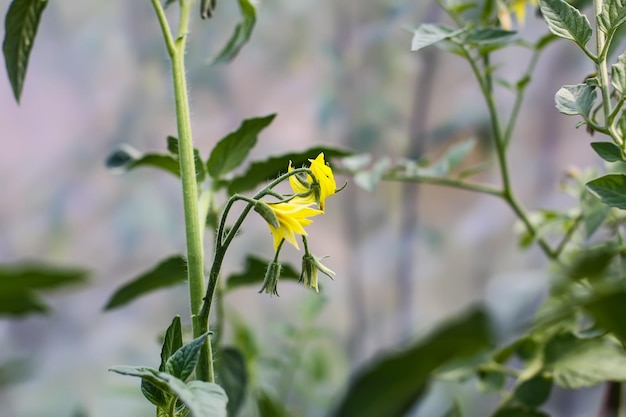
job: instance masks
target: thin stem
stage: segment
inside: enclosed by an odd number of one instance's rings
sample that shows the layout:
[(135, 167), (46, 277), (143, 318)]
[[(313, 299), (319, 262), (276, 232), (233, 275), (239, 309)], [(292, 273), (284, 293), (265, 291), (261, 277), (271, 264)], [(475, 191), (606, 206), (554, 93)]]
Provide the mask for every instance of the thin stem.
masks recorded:
[(486, 185), (466, 182), (443, 177), (415, 176), (403, 176), (392, 173), (383, 176), (382, 180), (390, 180), (404, 182), (412, 182), (446, 186), (459, 189), (502, 197), (502, 191), (500, 190)]
[(556, 257), (558, 258), (565, 248), (570, 241), (575, 231), (577, 230), (583, 219), (583, 215), (581, 214), (574, 219), (574, 222), (563, 237), (554, 252)]
[(609, 86), (609, 82), (607, 62), (608, 48), (605, 48), (606, 44), (606, 35), (600, 28), (600, 17), (602, 13), (603, 4), (603, 0), (594, 0), (596, 23), (596, 44), (598, 57), (596, 61), (598, 73), (600, 78), (600, 84), (605, 124), (606, 127), (609, 128), (609, 117), (612, 111), (611, 106)]
[[(555, 254), (546, 241), (539, 237), (536, 229), (529, 220), (528, 216), (517, 201), (512, 190), (508, 165), (508, 161), (506, 157), (506, 145), (500, 125), (498, 113), (491, 87), (492, 83), (490, 73), (488, 69), (483, 74), (480, 70), (475, 60), (467, 49), (466, 45), (460, 45), (466, 58), (469, 62), (473, 72), (479, 84), (482, 93), (486, 101), (490, 118), (492, 131), (494, 136), (494, 142), (503, 186), (501, 197), (505, 200), (525, 226), (532, 237), (535, 238), (538, 244), (549, 259), (556, 259)], [(488, 64), (488, 59), (486, 56), (485, 60)]]
[(153, 6), (155, 10), (162, 32), (168, 54), (170, 57), (174, 55), (175, 51), (175, 47), (174, 42), (170, 28), (163, 8), (159, 0), (151, 0)]

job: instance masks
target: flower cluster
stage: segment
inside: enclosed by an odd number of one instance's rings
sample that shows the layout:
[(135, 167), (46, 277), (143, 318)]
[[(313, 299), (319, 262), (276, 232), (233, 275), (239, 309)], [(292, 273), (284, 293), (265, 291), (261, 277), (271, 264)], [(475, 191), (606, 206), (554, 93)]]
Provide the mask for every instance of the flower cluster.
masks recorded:
[(300, 280), (305, 286), (319, 291), (317, 275), (318, 270), (332, 278), (334, 272), (326, 267), (313, 255), (309, 251), (306, 239), (307, 234), (304, 228), (313, 222), (310, 218), (324, 213), (327, 198), (338, 191), (332, 170), (325, 162), (323, 152), (314, 159), (309, 159), (310, 165), (307, 169), (301, 169), (295, 172), (290, 161), (288, 169), (288, 178), (293, 194), (281, 201), (273, 203), (259, 202), (255, 208), (268, 223), (269, 228), (273, 236), (273, 244), (275, 252), (273, 267), (268, 268), (262, 290), (268, 293), (278, 295), (276, 287), (280, 273), (280, 268), (275, 266), (278, 262), (278, 255), (284, 242), (288, 242), (299, 250), (296, 234), (302, 237), (305, 248), (302, 272)]

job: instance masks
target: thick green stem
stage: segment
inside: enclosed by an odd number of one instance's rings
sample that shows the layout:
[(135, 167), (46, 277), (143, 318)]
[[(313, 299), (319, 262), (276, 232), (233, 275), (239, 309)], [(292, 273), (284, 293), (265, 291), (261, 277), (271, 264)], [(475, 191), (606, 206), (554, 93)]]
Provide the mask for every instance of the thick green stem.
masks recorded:
[[(177, 38), (173, 38), (162, 7), (159, 0), (151, 0), (163, 33), (167, 51), (171, 61), (176, 114), (179, 144), (179, 157), (182, 186), (187, 252), (187, 262), (191, 319), (194, 339), (208, 331), (208, 323), (203, 323), (197, 319), (202, 305), (202, 298), (205, 292), (204, 271), (204, 256), (202, 235), (204, 231), (204, 221), (200, 222), (200, 217), (198, 201), (198, 188), (196, 176), (189, 104), (184, 59), (191, 8), (195, 0), (180, 0), (180, 14)], [(198, 379), (203, 380), (214, 381), (210, 340), (203, 349), (196, 373)]]

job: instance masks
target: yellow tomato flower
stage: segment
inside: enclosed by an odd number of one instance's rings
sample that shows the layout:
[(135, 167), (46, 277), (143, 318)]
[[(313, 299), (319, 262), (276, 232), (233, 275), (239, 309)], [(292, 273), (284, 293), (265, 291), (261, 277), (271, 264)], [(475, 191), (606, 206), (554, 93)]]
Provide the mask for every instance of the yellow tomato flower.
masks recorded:
[(268, 205), (273, 212), (279, 224), (278, 228), (268, 223), (271, 232), (274, 238), (274, 249), (277, 250), (280, 244), (283, 239), (299, 250), (299, 247), (295, 238), (295, 234), (306, 236), (307, 234), (304, 228), (313, 222), (308, 217), (316, 216), (323, 213), (323, 211), (309, 207), (305, 205), (288, 202), (289, 203), (268, 203)]
[(506, 3), (502, 1), (498, 1), (498, 17), (502, 28), (506, 30), (512, 30), (512, 23), (511, 14), (515, 15), (517, 21), (520, 26), (523, 26), (525, 22), (526, 10), (528, 4), (535, 6), (539, 5), (539, 0), (513, 0)]
[[(293, 192), (298, 196), (290, 201), (300, 204), (308, 204), (319, 203), (320, 210), (324, 210), (326, 198), (336, 193), (336, 184), (332, 170), (326, 163), (324, 159), (324, 154), (320, 153), (316, 159), (309, 159), (310, 164), (310, 169), (313, 175), (307, 175), (306, 180), (297, 175), (293, 175), (288, 178)], [(291, 172), (293, 168), (290, 160), (288, 171)]]

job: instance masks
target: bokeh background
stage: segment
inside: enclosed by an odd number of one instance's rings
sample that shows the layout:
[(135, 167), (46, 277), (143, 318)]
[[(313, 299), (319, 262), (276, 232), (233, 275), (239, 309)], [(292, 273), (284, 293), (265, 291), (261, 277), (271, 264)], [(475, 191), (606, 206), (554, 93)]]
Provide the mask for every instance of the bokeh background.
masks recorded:
[[(154, 410), (142, 399), (137, 381), (106, 372), (114, 364), (156, 365), (160, 349), (157, 338), (176, 313), (187, 318), (187, 290), (183, 287), (157, 292), (121, 309), (106, 313), (101, 309), (116, 288), (165, 257), (185, 250), (180, 184), (170, 175), (146, 168), (119, 177), (106, 170), (104, 159), (123, 142), (142, 150), (165, 150), (165, 136), (176, 133), (168, 63), (150, 1), (51, 1), (44, 15), (31, 59), (21, 106), (15, 104), (6, 75), (0, 78), (0, 263), (34, 260), (84, 267), (91, 271), (89, 284), (45, 296), (53, 310), (50, 315), (0, 321), (0, 417), (151, 416)], [(324, 143), (392, 159), (440, 154), (453, 143), (474, 136), (480, 144), (469, 157), (476, 162), (493, 157), (484, 137), (487, 113), (469, 69), (461, 59), (434, 48), (411, 54), (409, 30), (422, 22), (446, 21), (433, 0), (262, 1), (253, 38), (231, 65), (210, 66), (211, 59), (225, 43), (239, 18), (236, 2), (221, 0), (217, 17), (209, 21), (193, 20), (188, 59), (195, 145), (207, 156), (213, 144), (247, 118), (278, 113), (276, 120), (261, 136), (251, 160)], [(338, 176), (338, 182), (349, 181), (348, 188), (328, 202), (328, 212), (309, 229), (312, 248), (337, 274), (335, 282), (322, 278), (323, 294), (319, 296), (291, 282), (281, 284), (279, 298), (256, 294), (257, 288), (241, 289), (226, 298), (226, 311), (254, 324), (262, 350), (275, 351), (283, 339), (285, 326), (300, 326), (303, 311), (322, 297), (325, 304), (310, 324), (329, 330), (330, 337), (318, 347), (332, 365), (308, 403), (287, 396), (301, 415), (320, 415), (337, 397), (352, 371), (382, 351), (415, 339), (440, 321), (479, 301), (487, 303), (505, 327), (531, 316), (549, 282), (545, 259), (538, 250), (518, 251), (514, 216), (500, 200), (467, 192), (413, 184), (381, 183), (373, 194), (361, 189), (349, 178)], [(575, 202), (558, 189), (568, 168), (601, 165), (588, 146), (589, 135), (555, 110), (553, 96), (561, 85), (580, 83), (592, 69), (573, 45), (557, 41), (543, 54), (531, 83), (509, 154), (514, 185), (526, 209), (566, 208)], [(246, 252), (272, 257), (271, 238), (262, 221), (251, 217), (227, 260), (225, 272), (237, 271)], [(588, 416), (602, 393), (599, 388), (584, 394), (555, 393), (549, 407), (557, 416)], [(494, 57), (500, 76), (516, 81), (529, 57), (525, 49), (513, 48)], [(530, 15), (520, 33), (529, 40), (547, 33), (542, 21)], [(469, 393), (464, 400), (473, 415), (480, 416), (491, 401), (476, 401)], [(503, 113), (508, 114), (514, 97), (503, 89), (496, 98)], [(438, 415), (436, 396), (417, 414), (428, 417)], [(481, 180), (498, 183), (494, 168), (480, 175)], [(286, 257), (299, 266), (298, 253), (288, 249)], [(10, 0), (0, 0), (0, 11), (6, 12)], [(453, 389), (442, 384), (435, 391)], [(176, 18), (174, 6), (167, 15)]]

